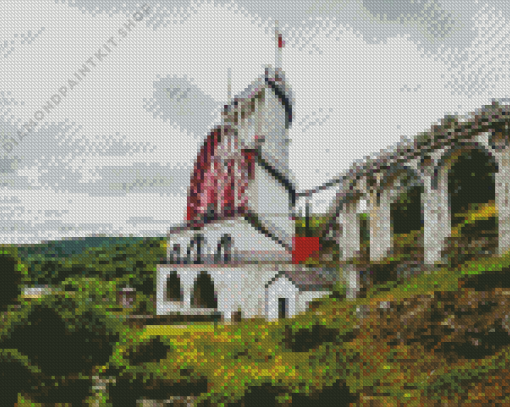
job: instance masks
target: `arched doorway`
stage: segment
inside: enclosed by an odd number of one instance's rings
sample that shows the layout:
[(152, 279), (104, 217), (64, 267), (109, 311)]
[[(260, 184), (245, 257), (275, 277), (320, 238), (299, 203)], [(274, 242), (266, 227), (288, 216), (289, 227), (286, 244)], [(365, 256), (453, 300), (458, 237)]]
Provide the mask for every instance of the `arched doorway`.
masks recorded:
[(183, 291), (182, 291), (180, 278), (175, 270), (171, 271), (166, 281), (166, 301), (183, 301)]
[(281, 318), (290, 318), (296, 314), (296, 304), (299, 292), (299, 291), (294, 282), (283, 272), (279, 272), (278, 274), (266, 283), (265, 287), (266, 293), (266, 315), (268, 319), (273, 320)]
[(452, 227), (458, 225), (463, 219), (454, 215), (476, 209), (477, 205), (495, 201), (495, 176), (497, 169), (495, 159), (489, 154), (485, 148), (471, 148), (471, 149), (457, 153), (458, 157), (453, 163), (448, 175), (448, 193)]
[(214, 284), (211, 278), (207, 272), (203, 271), (198, 275), (194, 285), (191, 301), (191, 306), (195, 308), (217, 308), (217, 297), (214, 288)]

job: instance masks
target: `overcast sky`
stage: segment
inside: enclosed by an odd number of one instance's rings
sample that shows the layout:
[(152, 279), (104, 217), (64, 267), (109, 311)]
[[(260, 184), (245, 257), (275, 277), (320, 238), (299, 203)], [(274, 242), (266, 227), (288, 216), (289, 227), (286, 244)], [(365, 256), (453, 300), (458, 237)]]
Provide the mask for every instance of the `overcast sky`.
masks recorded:
[[(204, 136), (213, 124), (218, 123), (220, 110), (227, 100), (227, 69), (232, 68), (232, 93), (237, 94), (264, 72), (264, 65), (274, 64), (274, 23), (277, 19), (286, 44), (283, 53), (283, 68), (294, 95), (293, 124), (290, 131), (290, 165), (300, 191), (322, 183), (348, 168), (352, 162), (427, 129), (447, 114), (467, 114), (496, 98), (509, 97), (510, 2), (491, 0), (354, 0), (322, 1), (288, 0), (188, 1), (3, 0), (0, 8), (0, 243), (25, 243), (98, 234), (114, 235), (160, 236), (185, 217), (186, 194), (193, 163)], [(133, 16), (145, 3), (151, 10)], [(89, 72), (77, 74), (85, 66)], [(28, 129), (31, 120), (37, 125)]]

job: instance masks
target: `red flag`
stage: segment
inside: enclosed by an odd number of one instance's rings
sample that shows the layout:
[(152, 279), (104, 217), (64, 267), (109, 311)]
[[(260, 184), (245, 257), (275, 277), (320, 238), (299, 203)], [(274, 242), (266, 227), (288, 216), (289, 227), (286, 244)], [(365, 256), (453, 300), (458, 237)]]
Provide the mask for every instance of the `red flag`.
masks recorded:
[(282, 37), (282, 34), (278, 34), (278, 48), (283, 48), (284, 44)]

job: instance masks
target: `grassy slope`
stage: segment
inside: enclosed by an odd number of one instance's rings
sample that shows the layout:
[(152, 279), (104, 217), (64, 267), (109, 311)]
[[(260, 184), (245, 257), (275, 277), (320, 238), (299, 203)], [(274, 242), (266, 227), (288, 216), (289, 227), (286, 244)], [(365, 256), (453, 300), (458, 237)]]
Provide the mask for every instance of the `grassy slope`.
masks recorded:
[[(450, 405), (471, 400), (494, 402), (489, 392), (484, 396), (477, 385), (493, 383), (493, 393), (498, 394), (498, 382), (503, 368), (509, 366), (510, 348), (506, 347), (493, 355), (476, 360), (463, 360), (452, 364), (443, 356), (414, 345), (391, 346), (371, 335), (372, 327), (382, 322), (374, 316), (363, 322), (356, 315), (356, 307), (363, 305), (374, 306), (383, 301), (399, 302), (445, 292), (459, 292), (459, 281), (465, 276), (510, 267), (510, 254), (500, 259), (490, 258), (470, 262), (454, 272), (444, 268), (415, 278), (384, 293), (371, 291), (366, 298), (348, 301), (328, 299), (317, 301), (314, 309), (291, 320), (272, 323), (252, 321), (230, 326), (218, 326), (208, 332), (189, 329), (184, 331), (165, 331), (165, 327), (149, 328), (137, 337), (140, 342), (154, 335), (162, 335), (175, 350), (159, 363), (146, 363), (146, 368), (175, 380), (182, 380), (180, 369), (190, 369), (197, 377), (206, 377), (209, 384), (209, 391), (200, 396), (200, 400), (209, 400), (216, 403), (239, 401), (245, 393), (247, 388), (268, 383), (281, 388), (279, 401), (289, 400), (295, 392), (303, 393), (316, 392), (340, 379), (345, 379), (351, 391), (363, 398), (382, 401), (388, 405), (421, 405), (425, 401), (431, 405), (436, 397), (448, 398)], [(309, 340), (310, 346), (297, 352), (288, 348), (293, 339), (299, 341)], [(324, 342), (327, 332), (336, 332)], [(318, 333), (317, 326), (322, 328), (322, 335)], [(120, 348), (119, 353), (133, 344)]]
[[(315, 393), (341, 379), (346, 381), (351, 391), (359, 396), (359, 400), (369, 399), (382, 401), (387, 405), (433, 405), (434, 398), (448, 398), (450, 405), (468, 404), (468, 401), (494, 403), (491, 394), (503, 393), (502, 386), (510, 384), (500, 377), (510, 365), (510, 346), (484, 358), (458, 361), (453, 364), (440, 353), (435, 353), (420, 345), (403, 344), (391, 345), (374, 334), (386, 321), (375, 313), (363, 321), (355, 313), (359, 306), (375, 307), (384, 300), (398, 305), (406, 301), (424, 297), (432, 297), (449, 292), (459, 296), (463, 293), (459, 283), (465, 276), (500, 270), (510, 266), (510, 253), (501, 258), (487, 258), (465, 263), (461, 268), (454, 271), (444, 268), (416, 277), (401, 285), (388, 284), (389, 292), (370, 290), (365, 298), (353, 300), (324, 299), (315, 302), (307, 312), (292, 319), (271, 323), (261, 320), (248, 321), (235, 325), (222, 325), (181, 329), (165, 327), (150, 327), (140, 330), (126, 328), (108, 365), (101, 369), (106, 375), (115, 367), (120, 374), (141, 378), (149, 376), (167, 380), (175, 383), (191, 382), (198, 377), (207, 378), (208, 391), (200, 395), (199, 400), (208, 400), (218, 405), (235, 402), (243, 398), (248, 388), (268, 383), (281, 389), (279, 402), (290, 401), (293, 393)], [(159, 362), (147, 362), (140, 366), (132, 366), (127, 355), (137, 350), (139, 345), (155, 337), (159, 338), (173, 349)]]

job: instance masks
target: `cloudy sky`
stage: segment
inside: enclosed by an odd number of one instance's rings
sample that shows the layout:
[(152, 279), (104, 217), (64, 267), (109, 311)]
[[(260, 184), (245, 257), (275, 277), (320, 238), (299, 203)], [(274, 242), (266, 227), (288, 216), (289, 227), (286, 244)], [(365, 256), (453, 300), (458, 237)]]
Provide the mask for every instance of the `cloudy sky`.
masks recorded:
[(195, 157), (207, 130), (219, 120), (219, 111), (227, 98), (227, 68), (232, 68), (232, 93), (237, 94), (262, 73), (265, 65), (274, 64), (274, 23), (277, 19), (285, 40), (283, 67), (294, 94), (293, 125), (291, 129), (290, 163), (299, 191), (321, 184), (349, 167), (352, 162), (427, 129), (447, 114), (467, 114), (496, 98), (509, 97), (510, 3), (505, 0), (336, 0), (239, 0), (235, 1), (27, 0), (2, 0), (0, 10), (0, 243), (25, 243), (99, 234), (111, 235), (164, 236), (171, 225), (181, 222), (185, 214), (187, 186)]

